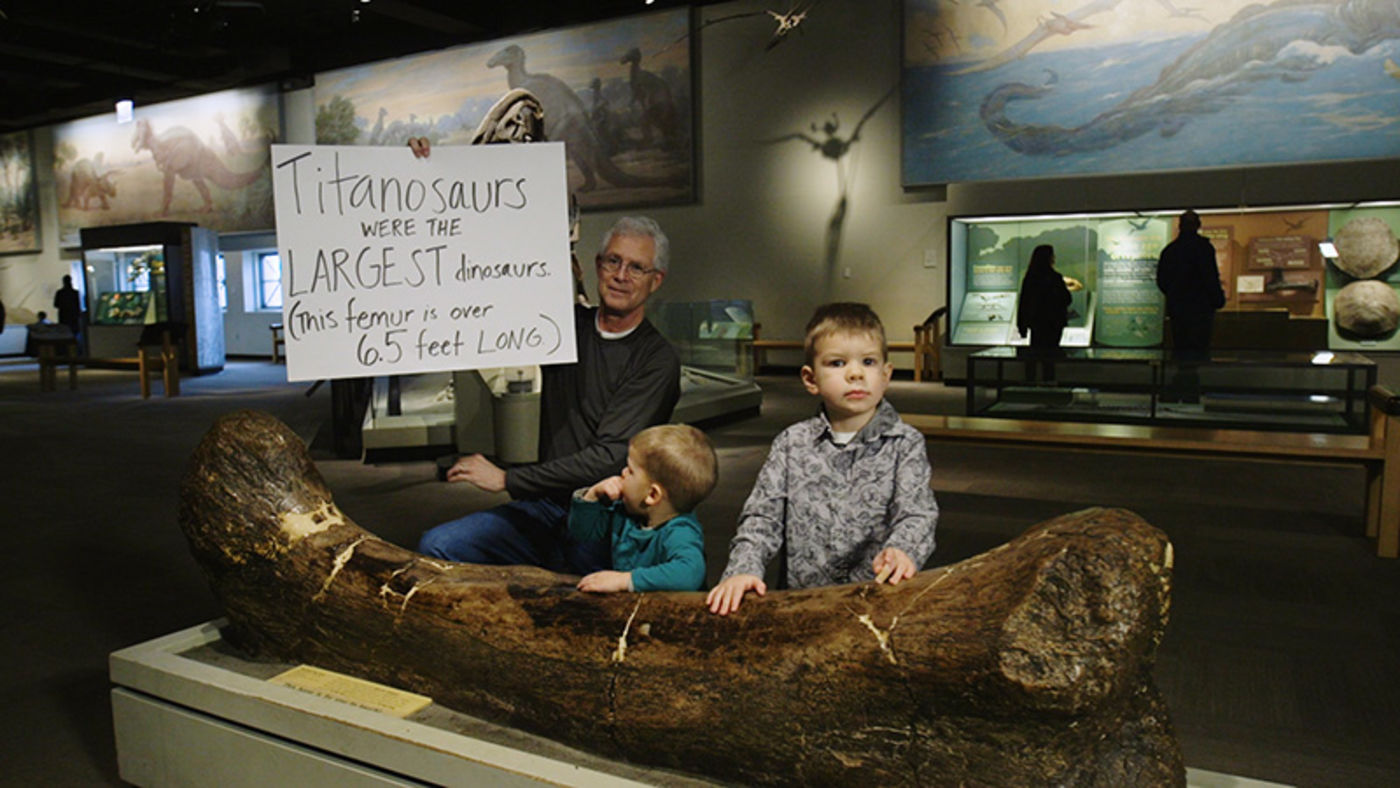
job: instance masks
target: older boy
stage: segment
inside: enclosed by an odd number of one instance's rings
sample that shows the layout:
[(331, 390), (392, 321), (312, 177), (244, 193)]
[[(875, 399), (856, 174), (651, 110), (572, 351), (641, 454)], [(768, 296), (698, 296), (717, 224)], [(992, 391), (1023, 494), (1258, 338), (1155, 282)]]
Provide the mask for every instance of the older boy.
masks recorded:
[(651, 427), (635, 435), (629, 445), (626, 465), (620, 475), (603, 480), (572, 500), (568, 524), (570, 537), (581, 542), (611, 542), (612, 570), (590, 572), (577, 583), (580, 590), (592, 592), (697, 590), (703, 586), (705, 571), (702, 529), (692, 510), (713, 490), (717, 479), (717, 458), (709, 441), (701, 431), (688, 425), (671, 424)]
[(939, 509), (929, 484), (931, 471), (922, 434), (902, 422), (894, 408), (882, 398), (892, 376), (883, 327), (877, 315), (865, 304), (833, 303), (818, 308), (807, 327), (802, 378), (806, 390), (821, 398), (822, 412), (783, 431), (776, 439), (744, 508), (722, 579), (705, 600), (711, 612), (723, 615), (738, 609), (745, 592), (767, 593), (762, 577), (766, 563), (787, 543), (787, 583), (793, 588), (874, 580), (896, 584), (917, 572), (932, 552)]

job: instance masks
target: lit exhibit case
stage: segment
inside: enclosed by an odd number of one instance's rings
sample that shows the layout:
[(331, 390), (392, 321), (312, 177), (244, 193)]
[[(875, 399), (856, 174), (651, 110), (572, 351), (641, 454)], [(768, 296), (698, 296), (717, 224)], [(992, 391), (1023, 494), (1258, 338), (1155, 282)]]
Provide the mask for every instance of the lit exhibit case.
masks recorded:
[[(1201, 234), (1214, 244), (1227, 304), (1217, 315), (1213, 346), (1235, 349), (1300, 350), (1400, 350), (1400, 296), (1399, 202), (1198, 210), (1202, 220)], [(1167, 211), (956, 217), (949, 219), (949, 345), (956, 347), (1016, 346), (1028, 344), (1015, 329), (1016, 299), (1032, 250), (1040, 243), (1055, 248), (1056, 269), (1066, 277), (1073, 299), (1061, 347), (1151, 348), (1164, 345), (1164, 304), (1155, 283), (1156, 262), (1163, 247), (1175, 237), (1178, 209)]]
[(218, 302), (215, 263), (217, 234), (189, 223), (157, 222), (81, 229), (88, 320), (86, 354), (95, 361), (131, 359), (136, 356), (138, 343), (151, 325), (168, 326), (177, 349), (181, 371), (194, 375), (220, 371), (225, 363), (223, 315)]

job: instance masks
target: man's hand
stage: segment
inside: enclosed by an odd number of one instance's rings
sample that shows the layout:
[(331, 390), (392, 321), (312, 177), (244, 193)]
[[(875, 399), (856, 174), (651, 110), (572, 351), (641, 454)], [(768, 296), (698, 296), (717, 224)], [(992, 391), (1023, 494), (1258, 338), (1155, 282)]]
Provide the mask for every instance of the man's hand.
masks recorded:
[(615, 502), (622, 499), (623, 482), (621, 476), (614, 476), (603, 480), (588, 489), (583, 496), (583, 500), (592, 502), (601, 499)]
[(506, 472), (478, 453), (461, 457), (447, 472), (446, 478), (448, 482), (466, 481), (487, 492), (500, 492), (506, 489)]
[(408, 145), (417, 158), (429, 158), (431, 151), (431, 145), (430, 140), (426, 137), (413, 137), (408, 139)]
[(631, 573), (608, 570), (603, 570), (584, 576), (577, 584), (578, 590), (588, 592), (607, 593), (627, 591), (631, 589)]
[(875, 558), (872, 563), (872, 568), (876, 574), (876, 583), (887, 582), (891, 585), (897, 585), (900, 581), (910, 578), (917, 572), (917, 568), (911, 558), (901, 550), (891, 547), (883, 550)]
[(706, 603), (711, 613), (725, 615), (738, 609), (745, 593), (751, 589), (761, 596), (766, 595), (766, 585), (759, 576), (748, 574), (737, 574), (726, 579), (714, 587), (707, 596)]

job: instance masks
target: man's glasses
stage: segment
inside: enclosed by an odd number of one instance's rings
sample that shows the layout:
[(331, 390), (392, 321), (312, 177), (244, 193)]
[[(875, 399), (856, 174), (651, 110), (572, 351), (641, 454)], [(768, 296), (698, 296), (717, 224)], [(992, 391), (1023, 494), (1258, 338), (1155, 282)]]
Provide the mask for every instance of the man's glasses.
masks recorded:
[(605, 273), (612, 274), (621, 269), (624, 273), (625, 277), (631, 280), (637, 280), (646, 275), (655, 273), (658, 269), (654, 267), (645, 267), (635, 262), (626, 262), (614, 253), (606, 256), (600, 256), (597, 261), (599, 266)]

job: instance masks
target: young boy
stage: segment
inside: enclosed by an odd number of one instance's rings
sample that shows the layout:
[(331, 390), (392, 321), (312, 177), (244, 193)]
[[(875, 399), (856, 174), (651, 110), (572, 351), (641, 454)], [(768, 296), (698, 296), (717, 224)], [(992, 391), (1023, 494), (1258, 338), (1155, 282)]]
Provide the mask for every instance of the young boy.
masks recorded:
[(895, 584), (916, 574), (933, 550), (938, 507), (929, 483), (931, 471), (922, 434), (902, 422), (894, 408), (882, 399), (892, 375), (883, 327), (877, 315), (865, 304), (835, 303), (819, 307), (807, 326), (802, 380), (807, 391), (821, 398), (822, 412), (783, 431), (776, 439), (742, 511), (723, 578), (706, 597), (710, 612), (725, 615), (737, 609), (748, 590), (764, 596), (763, 568), (786, 542), (788, 555), (787, 582), (792, 589), (873, 580)]
[(701, 431), (688, 425), (670, 424), (650, 427), (635, 435), (629, 443), (627, 463), (621, 475), (605, 479), (573, 498), (568, 517), (569, 536), (579, 542), (610, 541), (613, 569), (589, 573), (578, 582), (578, 589), (592, 592), (698, 590), (704, 585), (705, 571), (702, 529), (692, 511), (714, 488), (717, 477), (717, 457), (708, 439)]

